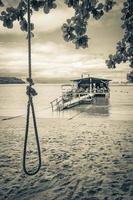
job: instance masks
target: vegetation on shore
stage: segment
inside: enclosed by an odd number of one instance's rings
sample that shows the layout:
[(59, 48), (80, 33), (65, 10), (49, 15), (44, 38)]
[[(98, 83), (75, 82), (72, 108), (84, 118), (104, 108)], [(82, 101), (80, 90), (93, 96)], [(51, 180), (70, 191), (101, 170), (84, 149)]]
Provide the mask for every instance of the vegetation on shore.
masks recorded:
[(14, 77), (0, 77), (0, 84), (24, 84), (25, 82), (21, 79)]

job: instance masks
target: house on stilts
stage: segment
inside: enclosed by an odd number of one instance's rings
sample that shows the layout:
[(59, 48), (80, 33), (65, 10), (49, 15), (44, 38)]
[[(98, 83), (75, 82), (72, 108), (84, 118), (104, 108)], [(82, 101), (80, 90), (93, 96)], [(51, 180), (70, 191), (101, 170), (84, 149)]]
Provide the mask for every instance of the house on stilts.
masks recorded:
[(92, 104), (96, 99), (97, 98), (109, 98), (110, 94), (109, 83), (111, 80), (102, 78), (90, 77), (92, 76), (85, 77), (84, 78), (82, 74), (81, 78), (73, 80), (71, 80), (72, 84), (66, 84), (61, 86), (62, 88), (62, 95), (59, 97), (53, 100), (51, 103), (52, 110), (58, 110), (60, 111), (66, 109), (71, 108), (77, 105), (84, 104)]

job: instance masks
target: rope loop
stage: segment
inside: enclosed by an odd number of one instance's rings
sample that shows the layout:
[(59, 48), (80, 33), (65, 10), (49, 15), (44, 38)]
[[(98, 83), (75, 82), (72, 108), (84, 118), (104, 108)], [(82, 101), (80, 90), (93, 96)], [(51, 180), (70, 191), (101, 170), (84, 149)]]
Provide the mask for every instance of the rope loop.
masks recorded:
[[(39, 139), (37, 127), (36, 118), (35, 113), (34, 106), (32, 98), (32, 96), (29, 96), (29, 100), (27, 104), (27, 113), (26, 122), (25, 137), (24, 144), (23, 159), (23, 168), (24, 172), (28, 175), (32, 175), (30, 176), (37, 174), (41, 167), (41, 153)], [(28, 136), (29, 132), (30, 116), (30, 110), (31, 110), (33, 121), (34, 128), (36, 141), (38, 156), (38, 166), (36, 170), (34, 171), (29, 171), (27, 170), (26, 161), (27, 150)]]

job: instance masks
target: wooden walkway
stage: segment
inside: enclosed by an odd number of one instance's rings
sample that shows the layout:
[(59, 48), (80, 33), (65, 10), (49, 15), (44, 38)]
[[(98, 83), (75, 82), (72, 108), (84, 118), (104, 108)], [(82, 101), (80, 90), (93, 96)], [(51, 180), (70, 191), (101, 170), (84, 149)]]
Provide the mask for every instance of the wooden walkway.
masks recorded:
[(64, 96), (61, 96), (53, 101), (51, 103), (52, 110), (55, 110), (53, 109), (61, 111), (62, 110), (74, 107), (74, 106), (78, 105), (84, 101), (86, 100), (91, 103), (92, 99), (94, 96), (94, 94), (86, 93), (82, 94), (84, 93), (79, 93), (77, 94), (78, 96), (74, 98), (73, 98), (70, 100), (66, 102), (64, 102), (63, 97)]
[(88, 99), (91, 103), (92, 99), (90, 98), (89, 100), (90, 94), (86, 94), (88, 95), (81, 96), (73, 99), (68, 102), (64, 103), (63, 108), (64, 109), (71, 108), (75, 106), (80, 104), (80, 103), (86, 99)]

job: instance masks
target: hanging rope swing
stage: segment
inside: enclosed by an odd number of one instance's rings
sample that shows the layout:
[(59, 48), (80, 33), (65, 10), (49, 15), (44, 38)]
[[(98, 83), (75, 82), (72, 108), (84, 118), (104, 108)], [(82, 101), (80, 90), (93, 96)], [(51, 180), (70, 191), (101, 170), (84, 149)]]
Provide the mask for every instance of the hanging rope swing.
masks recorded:
[[(27, 0), (27, 11), (28, 25), (27, 29), (28, 27), (28, 76), (27, 80), (28, 84), (26, 94), (28, 95), (27, 110), (26, 122), (25, 135), (24, 143), (23, 160), (23, 168), (24, 172), (28, 175), (34, 175), (40, 170), (41, 164), (41, 153), (39, 140), (37, 126), (35, 112), (34, 108), (33, 97), (37, 95), (37, 93), (33, 87), (32, 87), (34, 84), (32, 78), (32, 73), (31, 56), (31, 20), (30, 4), (30, 0)], [(29, 133), (30, 117), (30, 111), (33, 119), (34, 130), (36, 143), (37, 147), (38, 157), (38, 165), (35, 171), (28, 171), (26, 163), (27, 153), (28, 137)]]

